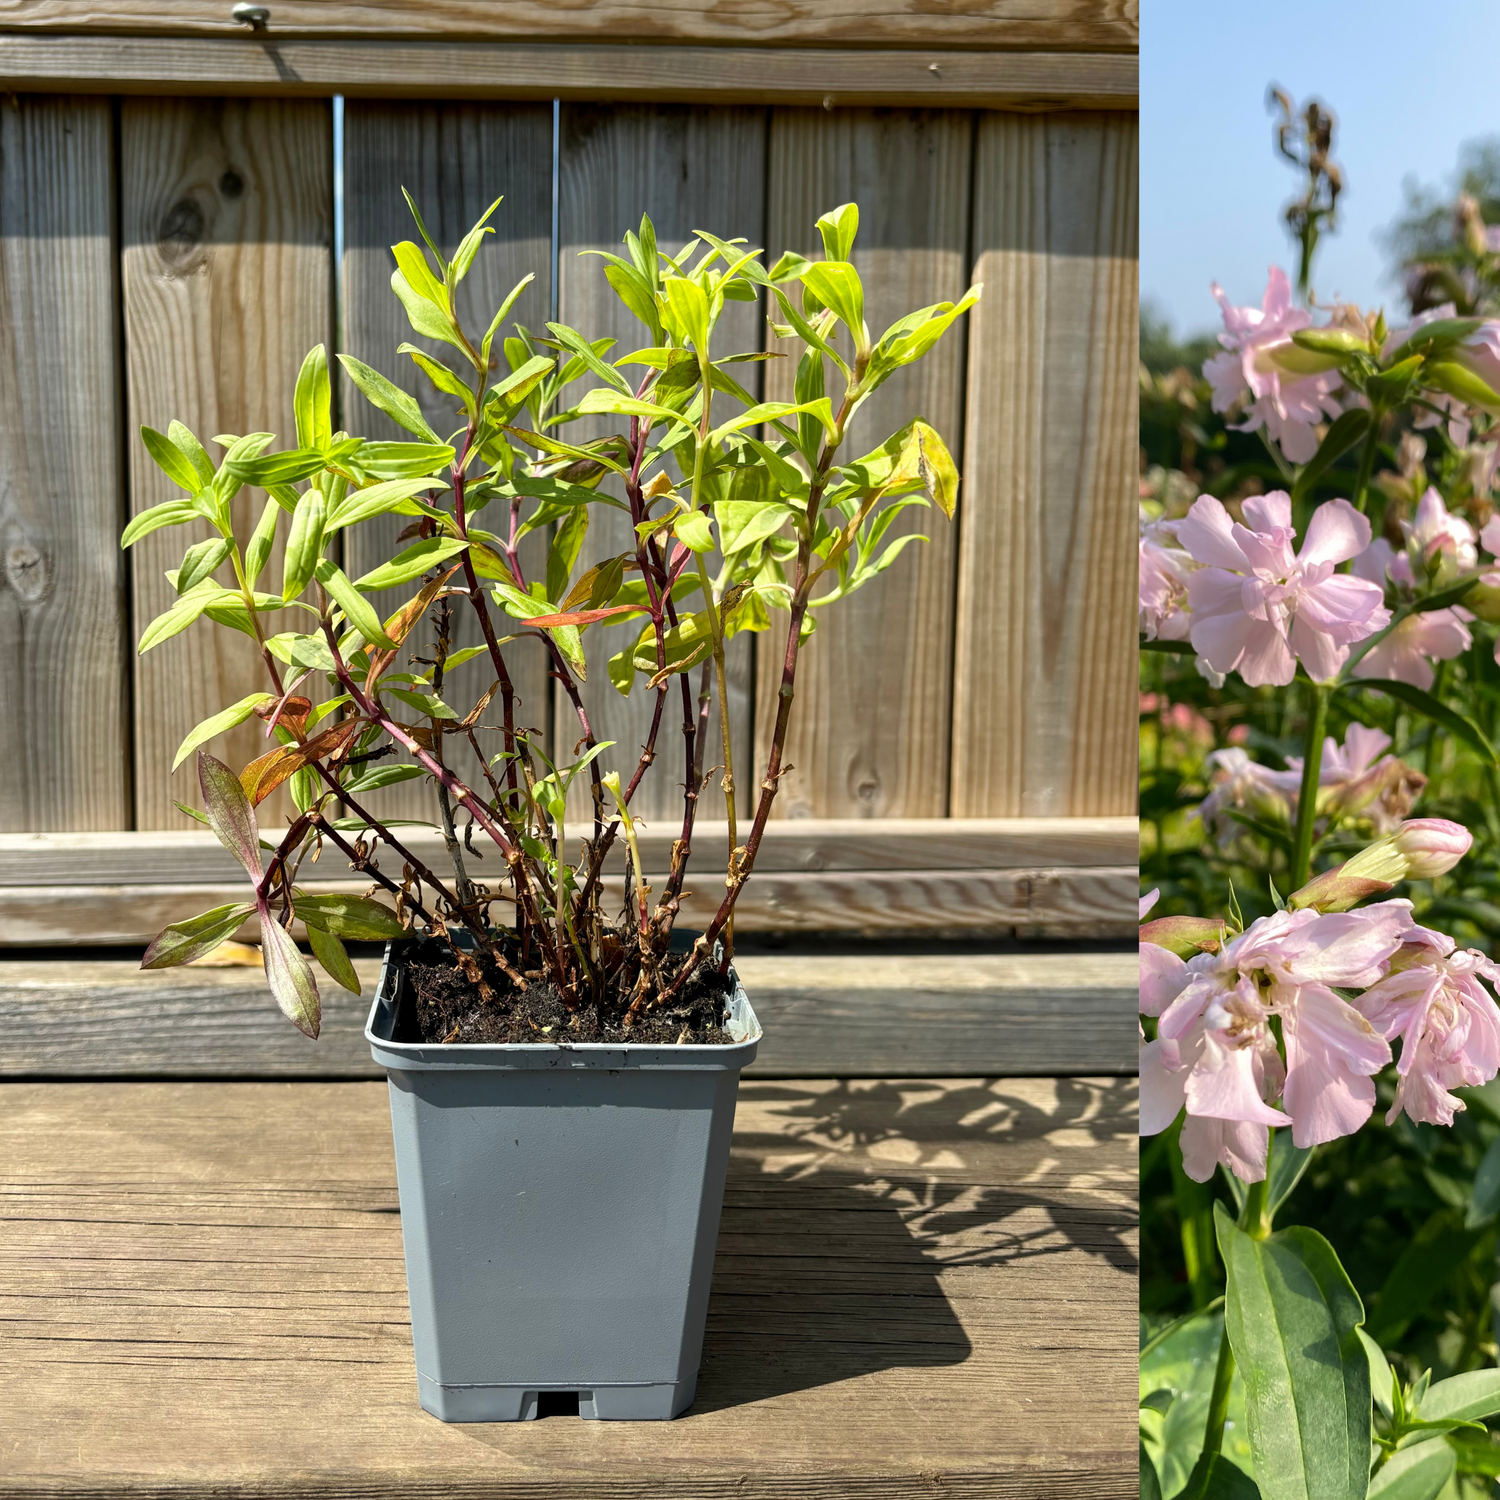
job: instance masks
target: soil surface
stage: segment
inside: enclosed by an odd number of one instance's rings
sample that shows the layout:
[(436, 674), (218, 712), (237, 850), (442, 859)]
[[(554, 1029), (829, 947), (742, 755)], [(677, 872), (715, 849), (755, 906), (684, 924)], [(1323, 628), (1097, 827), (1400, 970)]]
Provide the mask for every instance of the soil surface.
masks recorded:
[[(735, 982), (708, 962), (700, 965), (669, 1009), (647, 1012), (628, 1028), (622, 1025), (630, 994), (610, 994), (602, 1007), (590, 1003), (570, 1013), (555, 987), (544, 979), (532, 979), (525, 991), (518, 991), (490, 958), (477, 960), (494, 1000), (487, 1003), (441, 939), (427, 939), (407, 947), (402, 955), (407, 973), (393, 1039), (405, 1043), (599, 1043), (731, 1045), (735, 1041), (723, 1028)], [(662, 966), (669, 978), (681, 964), (686, 955), (670, 954)]]

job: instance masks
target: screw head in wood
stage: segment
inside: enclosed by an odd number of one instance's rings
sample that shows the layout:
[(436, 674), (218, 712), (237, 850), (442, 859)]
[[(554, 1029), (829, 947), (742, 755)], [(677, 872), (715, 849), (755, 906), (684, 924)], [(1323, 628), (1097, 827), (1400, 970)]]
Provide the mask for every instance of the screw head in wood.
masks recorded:
[(231, 9), (231, 17), (234, 22), (259, 30), (266, 27), (270, 18), (269, 7), (241, 0)]

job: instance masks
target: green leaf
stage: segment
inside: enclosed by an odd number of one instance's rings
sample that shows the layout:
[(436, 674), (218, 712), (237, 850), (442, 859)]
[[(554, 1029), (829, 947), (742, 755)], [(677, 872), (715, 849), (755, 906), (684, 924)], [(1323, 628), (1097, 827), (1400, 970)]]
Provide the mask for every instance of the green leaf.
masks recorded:
[(1352, 679), (1338, 684), (1339, 689), (1369, 689), (1394, 697), (1466, 743), (1492, 766), (1500, 765), (1495, 749), (1479, 725), (1467, 716), (1449, 707), (1432, 695), (1413, 685), (1402, 681), (1369, 677)]
[(465, 410), (472, 415), (476, 410), (475, 396), (472, 390), (456, 373), (421, 349), (409, 343), (403, 343), (398, 348), (398, 353), (406, 353), (428, 377), (436, 388), (459, 399)]
[(1345, 412), (1333, 422), (1315, 454), (1300, 470), (1291, 492), (1291, 500), (1294, 508), (1299, 507), (1311, 492), (1317, 480), (1346, 452), (1365, 438), (1370, 424), (1370, 414), (1367, 408), (1355, 407)]
[[(253, 881), (258, 883), (262, 876), (259, 833), (254, 812), (238, 778), (229, 767), (201, 749), (197, 756), (197, 770), (207, 821), (222, 845), (241, 863)], [(265, 694), (260, 697), (266, 701), (275, 701)]]
[(1500, 1369), (1491, 1368), (1468, 1372), (1438, 1382), (1430, 1386), (1420, 1401), (1417, 1416), (1424, 1421), (1473, 1421), (1500, 1414)]
[(637, 675), (633, 659), (635, 646), (628, 646), (609, 658), (607, 665), (607, 674), (612, 685), (623, 696), (629, 696)]
[(609, 386), (627, 395), (631, 395), (631, 388), (628, 382), (615, 368), (596, 353), (591, 343), (575, 330), (565, 324), (549, 322), (545, 325), (556, 340)]
[(679, 276), (667, 276), (663, 283), (663, 294), (666, 304), (666, 315), (662, 321), (684, 342), (690, 343), (701, 356), (709, 350), (709, 307), (706, 293), (695, 281)]
[[(453, 463), (453, 445), (448, 443), (365, 443), (360, 449), (357, 465), (361, 474), (374, 478), (426, 478)], [(447, 480), (439, 480), (443, 487), (447, 487)]]
[(352, 356), (340, 354), (339, 359), (350, 379), (370, 403), (408, 432), (435, 445), (442, 441), (424, 417), (416, 400), (377, 371)]
[(332, 440), (331, 387), (326, 348), (320, 343), (306, 355), (294, 390), (294, 411), (299, 446), (305, 448), (316, 447)]
[[(422, 766), (415, 764), (395, 764), (397, 765), (374, 766), (351, 778), (345, 778), (341, 784), (350, 793), (356, 795), (412, 780), (427, 774)], [(453, 658), (449, 659), (449, 668), (453, 666)], [(476, 648), (482, 652), (488, 648)]]
[(339, 504), (325, 522), (324, 533), (329, 534), (348, 526), (391, 511), (412, 515), (437, 515), (435, 508), (415, 499), (424, 491), (443, 488), (446, 482), (430, 475), (421, 478), (385, 481), (350, 493)]
[(307, 1036), (316, 1040), (320, 1027), (320, 999), (315, 978), (310, 967), (290, 934), (264, 909), (261, 915), (263, 965), (268, 982), (281, 1010)]
[(495, 334), (523, 291), (535, 278), (535, 273), (528, 273), (509, 293), (495, 314), (482, 342), (481, 351), (482, 363), (488, 368), (491, 345)]
[(326, 973), (345, 989), (357, 995), (361, 994), (361, 983), (342, 943), (337, 936), (309, 924), (306, 928), (308, 940), (314, 956)]
[(713, 551), (715, 543), (709, 518), (700, 512), (689, 512), (678, 515), (675, 524), (675, 535), (694, 553), (707, 553)]
[(447, 313), (417, 293), (399, 269), (391, 276), (391, 288), (401, 302), (414, 332), (462, 348), (459, 335)]
[(430, 693), (419, 693), (395, 685), (389, 678), (380, 684), (380, 691), (396, 698), (419, 713), (433, 719), (458, 720), (459, 714), (438, 697)]
[[(400, 272), (411, 289), (420, 297), (447, 314), (449, 305), (449, 295), (444, 282), (435, 275), (422, 249), (413, 242), (403, 241), (391, 247)], [(434, 249), (433, 256), (441, 265), (443, 257)]]
[[(1172, 1396), (1159, 1424), (1142, 1422), (1142, 1435), (1160, 1476), (1162, 1491), (1168, 1497), (1180, 1495), (1201, 1451), (1222, 1333), (1222, 1314), (1208, 1311), (1181, 1320), (1176, 1327), (1162, 1330), (1141, 1353), (1139, 1389), (1143, 1401), (1161, 1391)], [(1252, 1467), (1245, 1417), (1245, 1385), (1242, 1372), (1237, 1367), (1232, 1375), (1221, 1459), (1237, 1464), (1242, 1471)], [(1217, 1498), (1219, 1492), (1211, 1488), (1209, 1494)]]
[(319, 472), (325, 465), (325, 456), (320, 449), (297, 449), (270, 455), (240, 460), (226, 459), (225, 468), (244, 483), (270, 488), (274, 485), (292, 484)]
[(829, 398), (823, 397), (798, 404), (779, 402), (758, 403), (710, 432), (710, 442), (719, 443), (727, 436), (742, 429), (792, 415), (807, 413), (815, 416), (831, 437), (834, 431), (834, 419)]
[(210, 577), (228, 558), (233, 550), (233, 542), (227, 537), (214, 537), (195, 544), (189, 548), (182, 561), (174, 585), (180, 594), (185, 594)]
[(468, 543), (457, 539), (433, 538), (420, 541), (406, 548), (394, 558), (354, 581), (354, 587), (363, 591), (374, 591), (398, 586), (418, 577), (437, 565), (467, 549)]
[(558, 528), (549, 547), (546, 575), (547, 597), (554, 601), (560, 601), (566, 596), (570, 577), (582, 547), (589, 526), (589, 511), (584, 505), (571, 510)]
[[(196, 494), (209, 481), (201, 478), (192, 460), (169, 438), (149, 427), (143, 425), (140, 430), (141, 439), (149, 454), (166, 476), (174, 483), (191, 494)], [(212, 479), (211, 465), (208, 480)]]
[(827, 260), (835, 262), (847, 261), (855, 239), (859, 222), (859, 209), (857, 203), (850, 202), (842, 205), (820, 216), (815, 222), (822, 239)]
[(1411, 1449), (1394, 1454), (1371, 1479), (1367, 1493), (1369, 1500), (1435, 1500), (1453, 1476), (1456, 1468), (1456, 1456), (1452, 1447), (1442, 1441), (1429, 1441)]
[(211, 603), (225, 592), (220, 586), (206, 581), (190, 593), (181, 597), (167, 610), (148, 623), (138, 642), (138, 654), (142, 654), (186, 629), (197, 620)]
[(1500, 1211), (1500, 1137), (1490, 1144), (1480, 1162), (1474, 1178), (1472, 1199), (1467, 1211), (1465, 1228), (1476, 1228)]
[(1222, 1206), (1214, 1205), (1218, 1244), (1227, 1271), (1226, 1326), (1234, 1358), (1245, 1374), (1249, 1434), (1262, 1493), (1269, 1500), (1362, 1500), (1366, 1493), (1371, 1436), (1371, 1403), (1368, 1359), (1356, 1332), (1364, 1317), (1359, 1298), (1327, 1240), (1308, 1228), (1292, 1227), (1259, 1241), (1237, 1227)]
[(493, 228), (488, 226), (487, 222), (503, 200), (503, 196), (496, 199), (463, 238), (453, 259), (450, 270), (451, 280), (455, 284), (466, 275), (476, 255), (485, 234), (494, 233)]
[(282, 599), (287, 602), (300, 596), (313, 576), (322, 553), (326, 512), (324, 498), (320, 489), (314, 487), (308, 489), (300, 498), (292, 519), (284, 556)]
[(845, 261), (823, 261), (810, 263), (801, 275), (802, 284), (826, 307), (830, 308), (850, 330), (857, 342), (863, 345), (868, 337), (864, 322), (864, 294), (861, 280), (854, 266)]
[(687, 427), (693, 427), (692, 421), (681, 414), (664, 407), (611, 389), (595, 388), (585, 393), (575, 410), (581, 414), (605, 413), (638, 417), (650, 422), (672, 421)]
[(259, 705), (276, 702), (274, 695), (258, 692), (246, 696), (233, 705), (202, 721), (192, 730), (179, 747), (171, 768), (174, 772), (194, 750), (214, 737), (245, 722)]
[(1310, 1147), (1298, 1148), (1289, 1132), (1282, 1130), (1272, 1136), (1269, 1144), (1270, 1158), (1267, 1179), (1267, 1211), (1272, 1217), (1290, 1195), (1301, 1179), (1311, 1160), (1314, 1148)]
[(315, 927), (337, 937), (353, 941), (383, 941), (404, 936), (407, 931), (393, 910), (371, 899), (341, 894), (307, 895), (293, 892), (293, 906), (296, 916), (310, 929)]
[(913, 362), (927, 353), (938, 340), (960, 316), (979, 301), (982, 293), (982, 285), (977, 284), (968, 290), (957, 304), (942, 303), (936, 306), (927, 320), (914, 330), (897, 338), (887, 345), (884, 338), (878, 356), (883, 364), (897, 368)]
[(204, 956), (231, 937), (256, 908), (251, 904), (231, 904), (221, 906), (184, 921), (167, 925), (152, 941), (141, 962), (141, 969), (157, 969), (184, 965)]
[(398, 649), (398, 643), (387, 635), (377, 612), (342, 571), (325, 557), (317, 561), (315, 575), (324, 588), (343, 610), (348, 624), (359, 632), (367, 642), (392, 650)]
[(276, 528), (281, 508), (274, 498), (268, 498), (261, 516), (252, 535), (245, 553), (244, 566), (246, 582), (253, 588), (267, 562), (274, 543)]
[(142, 538), (161, 528), (178, 525), (200, 518), (201, 512), (188, 501), (171, 501), (151, 507), (133, 517), (126, 526), (121, 539), (121, 549), (129, 547)]
[(1500, 395), (1484, 380), (1466, 366), (1453, 361), (1434, 361), (1427, 363), (1422, 371), (1422, 383), (1454, 397), (1468, 404), (1493, 412), (1500, 408)]
[(654, 338), (660, 338), (661, 325), (654, 291), (644, 275), (637, 269), (618, 264), (609, 264), (605, 269), (606, 280), (630, 312), (648, 328)]

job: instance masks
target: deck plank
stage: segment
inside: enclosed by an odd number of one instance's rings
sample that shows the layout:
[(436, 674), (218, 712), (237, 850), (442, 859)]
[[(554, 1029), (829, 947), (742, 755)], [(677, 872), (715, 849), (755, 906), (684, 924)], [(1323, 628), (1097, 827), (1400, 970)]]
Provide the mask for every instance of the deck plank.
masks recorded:
[[(741, 954), (736, 964), (766, 1033), (752, 1071), (761, 1076), (844, 1076), (1132, 1073), (1137, 1059), (1135, 1012), (1137, 961), (1134, 951), (982, 954)], [(273, 1005), (260, 970), (193, 967), (143, 973), (132, 960), (8, 960), (0, 963), (0, 1078), (156, 1077), (379, 1077), (362, 1032), (379, 969), (378, 960), (357, 960), (363, 998), (323, 982), (323, 1026), (315, 1044), (293, 1028)]]
[(9, 1084), (0, 1118), (0, 1464), (8, 1497), (158, 1495), (484, 1497), (894, 1497), (942, 1495), (1123, 1500), (1136, 1486), (1130, 1373), (1135, 1300), (1133, 1088), (1126, 1080), (954, 1080), (743, 1085), (697, 1404), (673, 1424), (584, 1424), (566, 1417), (505, 1426), (443, 1426), (416, 1405), (385, 1090), (378, 1084)]

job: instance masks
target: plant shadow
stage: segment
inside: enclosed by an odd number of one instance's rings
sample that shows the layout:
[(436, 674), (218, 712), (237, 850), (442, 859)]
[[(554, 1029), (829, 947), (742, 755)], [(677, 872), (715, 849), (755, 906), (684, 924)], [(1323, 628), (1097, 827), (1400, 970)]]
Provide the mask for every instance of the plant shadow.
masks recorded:
[(746, 1082), (741, 1089), (742, 1110), (726, 1192), (697, 1398), (691, 1411), (702, 1414), (890, 1369), (953, 1366), (970, 1358), (974, 1344), (942, 1286), (942, 1272), (954, 1267), (988, 1267), (1000, 1272), (1046, 1256), (1081, 1251), (1130, 1276), (1139, 1269), (1131, 1238), (1136, 1215), (1133, 1192), (1100, 1191), (1097, 1172), (1059, 1180), (1055, 1143), (1097, 1170), (1100, 1151), (1136, 1129), (1133, 1083), (1123, 1080), (842, 1082), (830, 1088)]

